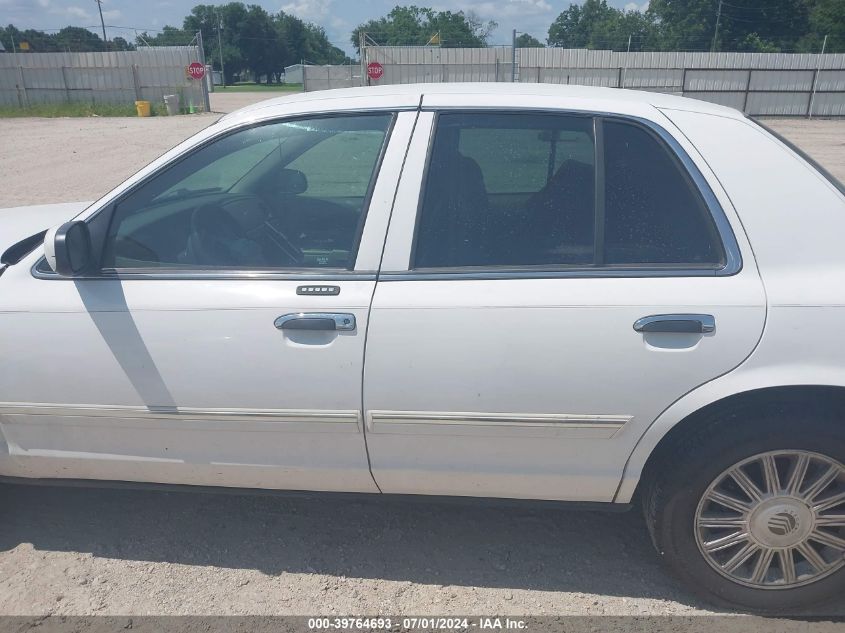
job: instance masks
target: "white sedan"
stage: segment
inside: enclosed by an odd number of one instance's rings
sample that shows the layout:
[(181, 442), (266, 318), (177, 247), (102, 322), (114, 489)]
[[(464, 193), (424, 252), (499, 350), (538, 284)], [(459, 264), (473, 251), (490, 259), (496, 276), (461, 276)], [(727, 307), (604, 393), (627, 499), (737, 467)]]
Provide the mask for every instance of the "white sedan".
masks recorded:
[(251, 488), (556, 500), (599, 508), (642, 504), (657, 550), (680, 577), (710, 600), (758, 612), (794, 611), (845, 594), (845, 339), (845, 197), (842, 185), (794, 147), (732, 108), (647, 92), (538, 85), (448, 84), (338, 90), (270, 100), (225, 116), (94, 202), (0, 211), (0, 355), (0, 475), (7, 480), (97, 480)]

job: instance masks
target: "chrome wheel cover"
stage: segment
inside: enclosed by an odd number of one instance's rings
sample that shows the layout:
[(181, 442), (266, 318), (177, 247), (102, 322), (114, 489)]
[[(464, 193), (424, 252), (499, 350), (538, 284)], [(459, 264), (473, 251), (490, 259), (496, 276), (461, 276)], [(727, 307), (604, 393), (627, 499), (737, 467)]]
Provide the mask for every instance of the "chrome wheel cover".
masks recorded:
[(845, 465), (818, 453), (796, 450), (785, 450), (761, 453), (736, 464), (719, 475), (703, 494), (696, 511), (694, 528), (697, 545), (708, 564), (723, 576), (736, 583), (757, 589), (772, 590), (793, 588), (817, 582), (845, 566)]

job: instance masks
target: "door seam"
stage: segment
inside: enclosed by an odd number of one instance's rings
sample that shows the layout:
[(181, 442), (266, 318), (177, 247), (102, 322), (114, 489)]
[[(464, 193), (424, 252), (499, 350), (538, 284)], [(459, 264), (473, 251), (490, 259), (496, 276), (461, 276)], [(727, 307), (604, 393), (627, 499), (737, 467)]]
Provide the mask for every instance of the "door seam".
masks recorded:
[(367, 438), (367, 417), (365, 405), (365, 381), (367, 352), (367, 347), (373, 304), (379, 281), (386, 244), (399, 187), (404, 175), (404, 170), (412, 141), (416, 132), (416, 127), (421, 110), (423, 96), (421, 95), (403, 158), (398, 177), (395, 184), (390, 211), (384, 233), (378, 267), (367, 311), (366, 325), (364, 329), (364, 337), (362, 354), (361, 377), (361, 392), (360, 397), (362, 420), (362, 431), (369, 474), (379, 493), (384, 494), (373, 473), (372, 463)]

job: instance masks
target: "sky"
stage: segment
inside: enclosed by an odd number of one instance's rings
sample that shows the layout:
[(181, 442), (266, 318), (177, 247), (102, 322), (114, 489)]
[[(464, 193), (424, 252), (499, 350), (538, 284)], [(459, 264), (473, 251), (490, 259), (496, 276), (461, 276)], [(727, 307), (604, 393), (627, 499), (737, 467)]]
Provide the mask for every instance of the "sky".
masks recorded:
[[(332, 43), (351, 53), (350, 35), (353, 28), (362, 22), (385, 15), (397, 4), (413, 4), (432, 7), (437, 10), (473, 11), (485, 20), (495, 20), (499, 25), (490, 39), (491, 44), (509, 44), (512, 29), (529, 33), (544, 42), (549, 26), (557, 15), (577, 0), (418, 0), (403, 2), (399, 0), (244, 0), (246, 4), (259, 4), (272, 13), (281, 10), (324, 27)], [(195, 4), (221, 4), (212, 0), (102, 0), (103, 12), (109, 38), (119, 35), (132, 42), (135, 30), (152, 32), (166, 25), (181, 27), (183, 18)], [(96, 0), (0, 0), (0, 24), (12, 24), (22, 29), (56, 30), (68, 25), (87, 27), (100, 31)], [(644, 10), (647, 6), (648, 0), (609, 0), (610, 5), (631, 10)]]

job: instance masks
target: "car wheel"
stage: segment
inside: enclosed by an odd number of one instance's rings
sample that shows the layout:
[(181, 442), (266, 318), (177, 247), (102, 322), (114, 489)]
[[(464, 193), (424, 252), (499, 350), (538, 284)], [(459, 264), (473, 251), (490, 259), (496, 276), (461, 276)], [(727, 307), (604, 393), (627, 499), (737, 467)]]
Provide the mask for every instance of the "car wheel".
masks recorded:
[(845, 596), (845, 437), (842, 420), (803, 420), (800, 411), (784, 417), (782, 409), (776, 418), (761, 415), (733, 416), (727, 425), (724, 420), (703, 421), (698, 432), (677, 445), (648, 485), (643, 497), (647, 521), (655, 544), (666, 563), (696, 593), (716, 604), (761, 613), (797, 613), (835, 597)]

